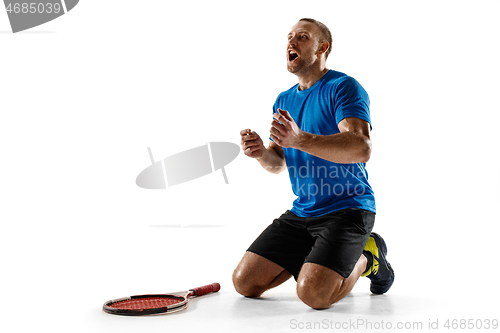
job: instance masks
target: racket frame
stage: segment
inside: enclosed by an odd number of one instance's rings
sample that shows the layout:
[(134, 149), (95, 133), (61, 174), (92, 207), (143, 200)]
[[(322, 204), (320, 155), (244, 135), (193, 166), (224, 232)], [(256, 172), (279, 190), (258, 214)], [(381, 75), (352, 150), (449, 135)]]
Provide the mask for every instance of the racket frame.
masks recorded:
[[(210, 293), (220, 291), (220, 283), (212, 283), (212, 284), (192, 289), (187, 291), (169, 294), (150, 294), (130, 296), (114, 299), (106, 302), (103, 306), (103, 311), (110, 314), (134, 316), (151, 315), (163, 313), (171, 313), (183, 310), (186, 308), (190, 297), (201, 296)], [(177, 298), (181, 302), (161, 307), (146, 309), (123, 309), (112, 307), (112, 305), (119, 302), (137, 299), (143, 299), (146, 298)]]
[[(112, 314), (133, 316), (150, 315), (164, 313), (171, 313), (183, 310), (187, 307), (187, 304), (191, 295), (193, 295), (193, 291), (188, 291), (184, 296), (172, 294), (150, 294), (131, 296), (114, 299), (106, 302), (103, 306), (103, 310), (107, 313)], [(142, 299), (145, 298), (171, 298), (182, 299), (181, 302), (170, 305), (163, 307), (154, 308), (148, 309), (135, 309), (131, 310), (127, 309), (121, 309), (112, 307), (112, 305), (119, 302), (137, 299)]]

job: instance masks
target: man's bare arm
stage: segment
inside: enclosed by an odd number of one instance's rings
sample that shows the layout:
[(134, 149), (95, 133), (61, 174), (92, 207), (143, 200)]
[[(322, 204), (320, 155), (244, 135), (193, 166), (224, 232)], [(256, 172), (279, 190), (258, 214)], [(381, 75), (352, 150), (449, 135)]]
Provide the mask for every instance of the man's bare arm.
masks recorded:
[(286, 164), (282, 147), (271, 141), (268, 147), (265, 148), (262, 140), (258, 134), (248, 129), (240, 131), (241, 139), (241, 145), (245, 155), (256, 159), (264, 169), (272, 173), (279, 173), (286, 169)]
[(340, 133), (332, 135), (315, 135), (300, 130), (295, 122), (288, 112), (279, 109), (279, 113), (275, 113), (271, 131), (271, 137), (280, 147), (290, 147), (304, 151), (312, 155), (337, 163), (350, 163), (367, 162), (370, 158), (372, 146), (370, 136), (370, 127), (369, 123), (361, 119), (352, 117), (343, 119), (338, 125)]
[(280, 173), (286, 169), (286, 164), (284, 156), (283, 148), (279, 146), (274, 142), (270, 141), (270, 142), (262, 157), (257, 159), (263, 168), (272, 173)]

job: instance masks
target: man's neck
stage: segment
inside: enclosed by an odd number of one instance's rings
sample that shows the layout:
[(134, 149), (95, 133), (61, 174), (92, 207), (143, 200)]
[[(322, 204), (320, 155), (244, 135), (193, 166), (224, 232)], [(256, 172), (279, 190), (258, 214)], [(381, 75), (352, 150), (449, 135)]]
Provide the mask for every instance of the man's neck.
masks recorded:
[(313, 86), (316, 82), (322, 78), (324, 74), (325, 74), (329, 71), (326, 67), (322, 67), (315, 70), (308, 71), (308, 72), (301, 75), (296, 75), (298, 76), (299, 86), (299, 90), (304, 90), (308, 89)]

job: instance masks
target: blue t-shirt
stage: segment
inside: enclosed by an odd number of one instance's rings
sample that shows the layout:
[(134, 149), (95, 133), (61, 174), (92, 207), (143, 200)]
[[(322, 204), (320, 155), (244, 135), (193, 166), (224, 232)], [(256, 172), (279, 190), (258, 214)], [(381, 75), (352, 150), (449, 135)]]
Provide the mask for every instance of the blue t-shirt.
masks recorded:
[[(293, 203), (292, 212), (298, 216), (305, 217), (319, 216), (347, 208), (360, 208), (376, 213), (374, 193), (368, 182), (368, 174), (365, 167), (365, 163), (343, 164), (334, 163), (293, 148), (283, 148), (287, 166), (293, 191), (297, 198)], [(302, 91), (298, 89), (298, 84), (278, 96), (273, 108), (276, 113), (278, 108), (288, 111), (299, 127), (303, 131), (318, 135), (330, 135), (340, 133), (338, 123), (347, 117), (355, 117), (367, 121), (371, 125), (368, 94), (358, 82), (345, 74), (330, 69), (325, 75), (310, 88)]]

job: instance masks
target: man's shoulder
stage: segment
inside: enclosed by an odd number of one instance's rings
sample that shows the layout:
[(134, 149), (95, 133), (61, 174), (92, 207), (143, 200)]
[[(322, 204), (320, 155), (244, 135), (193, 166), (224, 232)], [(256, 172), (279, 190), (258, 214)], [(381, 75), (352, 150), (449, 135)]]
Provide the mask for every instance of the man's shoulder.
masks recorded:
[[(342, 72), (330, 69), (321, 79), (322, 82), (319, 84), (321, 93), (325, 93), (324, 89), (333, 90), (334, 91), (340, 87), (344, 85), (348, 85), (351, 83), (357, 83), (357, 81), (352, 77)], [(282, 92), (277, 96), (277, 100), (279, 100), (295, 94), (297, 93), (299, 84), (297, 83), (290, 88)]]
[(341, 72), (330, 70), (326, 75), (328, 75), (323, 86), (329, 93), (338, 94), (360, 94), (364, 95), (367, 94), (362, 85), (353, 77)]
[(286, 90), (281, 92), (278, 96), (278, 98), (283, 97), (287, 95), (289, 95), (296, 92), (298, 88), (298, 83), (296, 84), (290, 88)]
[(352, 77), (342, 72), (337, 71), (333, 70), (329, 70), (325, 75), (324, 77), (324, 81), (326, 85), (328, 85), (332, 86), (332, 85), (336, 86), (340, 85), (345, 82), (351, 81), (355, 81), (356, 80)]

